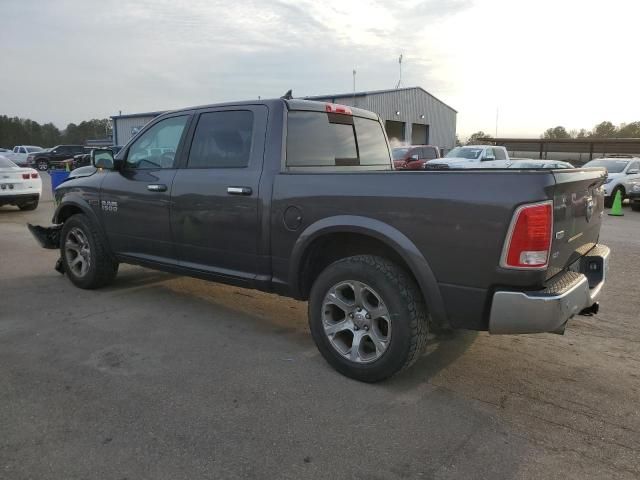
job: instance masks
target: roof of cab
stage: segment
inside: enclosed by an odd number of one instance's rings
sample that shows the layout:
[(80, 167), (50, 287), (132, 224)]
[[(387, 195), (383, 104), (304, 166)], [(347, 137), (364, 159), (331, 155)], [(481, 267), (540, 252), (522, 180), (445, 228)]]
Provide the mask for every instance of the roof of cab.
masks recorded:
[[(326, 106), (328, 102), (297, 99), (286, 100), (278, 98), (276, 99), (266, 99), (229, 102), (196, 106), (161, 112), (152, 112), (157, 116), (167, 114), (173, 114), (181, 112), (186, 112), (221, 107), (244, 106), (254, 105), (279, 106), (285, 105), (288, 110), (313, 111), (326, 112)], [(378, 115), (370, 111), (348, 106), (354, 115), (377, 120)], [(120, 118), (127, 117), (127, 115), (117, 116), (112, 118)]]

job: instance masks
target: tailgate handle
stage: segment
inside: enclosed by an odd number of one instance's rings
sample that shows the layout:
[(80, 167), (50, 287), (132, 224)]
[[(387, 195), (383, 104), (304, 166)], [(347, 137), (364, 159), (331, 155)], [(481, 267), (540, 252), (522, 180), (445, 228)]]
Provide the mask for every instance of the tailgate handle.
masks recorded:
[(147, 190), (154, 192), (164, 192), (167, 190), (167, 186), (163, 184), (151, 184), (147, 185)]

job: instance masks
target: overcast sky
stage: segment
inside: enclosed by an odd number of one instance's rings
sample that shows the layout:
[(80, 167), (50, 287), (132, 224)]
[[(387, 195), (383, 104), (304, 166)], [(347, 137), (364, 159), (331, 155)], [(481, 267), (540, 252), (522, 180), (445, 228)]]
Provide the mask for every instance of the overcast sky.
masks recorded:
[(618, 123), (640, 120), (640, 2), (633, 0), (402, 0), (388, 1), (366, 0), (191, 0), (0, 0), (0, 114), (14, 115), (64, 126), (69, 122), (124, 113), (166, 109), (223, 101), (279, 96), (292, 87), (295, 97), (352, 91), (352, 69), (356, 69), (357, 90), (393, 88), (398, 80), (398, 54), (404, 53), (402, 86), (421, 86), (458, 110), (458, 133), (463, 137), (479, 129), (494, 134), (497, 107), (499, 111), (498, 135), (538, 135), (549, 126), (564, 125), (567, 129), (590, 128), (602, 119)]

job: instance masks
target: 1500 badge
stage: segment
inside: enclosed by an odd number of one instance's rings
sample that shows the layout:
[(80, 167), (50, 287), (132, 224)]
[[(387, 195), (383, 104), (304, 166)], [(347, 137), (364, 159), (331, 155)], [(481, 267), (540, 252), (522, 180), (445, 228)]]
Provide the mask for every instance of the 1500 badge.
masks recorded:
[(101, 208), (103, 211), (112, 212), (117, 212), (118, 208), (118, 202), (116, 201), (112, 201), (102, 200), (101, 203)]

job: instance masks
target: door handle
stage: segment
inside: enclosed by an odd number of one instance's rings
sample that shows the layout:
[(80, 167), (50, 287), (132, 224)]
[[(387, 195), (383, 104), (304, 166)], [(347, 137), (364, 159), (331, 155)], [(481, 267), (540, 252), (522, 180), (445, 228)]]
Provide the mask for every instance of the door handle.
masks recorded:
[(243, 195), (247, 196), (252, 194), (252, 189), (249, 187), (228, 187), (227, 189), (227, 193), (233, 195)]
[(167, 186), (163, 184), (151, 184), (147, 185), (147, 190), (154, 192), (163, 192), (167, 190)]

